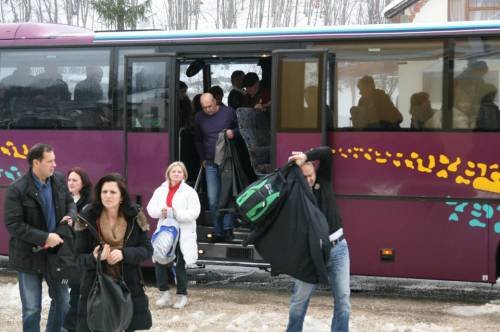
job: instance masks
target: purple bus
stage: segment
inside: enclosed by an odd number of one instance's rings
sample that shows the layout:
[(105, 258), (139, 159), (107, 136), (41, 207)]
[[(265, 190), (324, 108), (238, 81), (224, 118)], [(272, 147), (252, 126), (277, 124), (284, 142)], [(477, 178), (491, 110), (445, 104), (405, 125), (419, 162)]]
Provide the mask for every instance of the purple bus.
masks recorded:
[[(350, 244), (352, 274), (486, 282), (494, 284), (500, 274), (500, 120), (497, 91), (500, 80), (500, 23), (491, 21), (437, 25), (388, 25), (203, 32), (132, 31), (128, 32), (94, 32), (70, 26), (22, 23), (0, 25), (0, 211), (3, 219), (3, 204), (6, 187), (28, 170), (26, 159), (28, 148), (40, 141), (55, 146), (59, 172), (77, 165), (87, 169), (93, 180), (108, 172), (120, 172), (126, 177), (133, 199), (144, 206), (161, 182), (167, 163), (180, 159), (187, 163), (192, 184), (199, 169), (190, 127), (191, 117), (180, 108), (179, 80), (188, 84), (188, 99), (218, 84), (227, 95), (232, 88), (230, 79), (232, 71), (256, 72), (261, 79), (261, 93), (270, 102), (266, 113), (240, 122), (255, 171), (261, 175), (283, 164), (290, 153), (325, 144), (330, 146), (334, 155), (334, 182), (346, 234)], [(212, 230), (202, 213), (198, 229), (200, 263), (267, 265), (253, 248), (241, 246), (239, 242), (213, 244), (208, 241)], [(8, 255), (8, 236), (3, 221), (0, 225), (0, 254)], [(378, 114), (377, 107), (384, 113), (390, 108), (397, 120)], [(235, 235), (241, 240), (249, 230), (241, 226)], [(383, 102), (369, 97), (376, 93)]]

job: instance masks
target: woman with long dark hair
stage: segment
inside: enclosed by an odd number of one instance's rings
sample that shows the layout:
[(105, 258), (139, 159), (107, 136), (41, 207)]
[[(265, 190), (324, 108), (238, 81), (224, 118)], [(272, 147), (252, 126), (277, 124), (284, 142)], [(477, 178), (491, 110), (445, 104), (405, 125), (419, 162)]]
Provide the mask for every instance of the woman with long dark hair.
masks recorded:
[[(135, 206), (131, 204), (129, 195), (122, 177), (117, 172), (103, 176), (97, 183), (94, 189), (93, 203), (83, 208), (80, 218), (90, 226), (82, 227), (82, 222), (78, 223), (76, 249), (80, 266), (85, 270), (80, 290), (81, 294), (78, 311), (77, 331), (89, 331), (87, 323), (87, 300), (93, 284), (96, 278), (96, 264), (101, 264), (104, 273), (113, 277), (122, 277), (131, 292), (133, 303), (133, 318), (126, 331), (149, 329), (152, 325), (152, 319), (147, 296), (144, 291), (144, 284), (140, 264), (152, 256), (153, 250), (147, 233), (149, 228), (145, 215)], [(99, 251), (101, 251), (100, 262), (97, 261)], [(96, 235), (92, 229), (98, 230)]]
[[(80, 212), (84, 206), (91, 202), (92, 184), (88, 175), (81, 167), (72, 167), (67, 174), (67, 185), (70, 192), (77, 207), (77, 211)], [(78, 302), (80, 294), (79, 290), (80, 288), (80, 279), (76, 280), (69, 280), (70, 292), (70, 307), (65, 318), (63, 327), (70, 332), (75, 331), (76, 327), (77, 313)]]

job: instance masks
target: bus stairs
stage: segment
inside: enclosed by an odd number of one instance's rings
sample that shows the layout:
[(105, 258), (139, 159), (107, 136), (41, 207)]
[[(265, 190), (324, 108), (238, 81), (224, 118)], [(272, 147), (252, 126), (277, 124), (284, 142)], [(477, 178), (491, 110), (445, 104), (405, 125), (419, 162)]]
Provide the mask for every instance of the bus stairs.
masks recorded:
[(234, 229), (234, 239), (230, 242), (220, 242), (212, 243), (211, 240), (213, 230), (213, 226), (198, 225), (197, 229), (198, 245), (198, 264), (204, 264), (244, 266), (249, 266), (267, 269), (269, 266), (257, 252), (253, 245), (249, 245), (245, 247), (242, 244), (243, 240), (247, 237), (250, 231), (247, 227), (241, 226)]

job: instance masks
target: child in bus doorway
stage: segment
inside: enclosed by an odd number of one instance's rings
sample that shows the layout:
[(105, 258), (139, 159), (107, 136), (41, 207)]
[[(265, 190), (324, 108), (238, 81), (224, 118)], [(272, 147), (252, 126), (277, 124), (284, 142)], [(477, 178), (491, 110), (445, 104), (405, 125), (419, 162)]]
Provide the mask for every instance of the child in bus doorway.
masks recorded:
[[(186, 306), (188, 302), (187, 293), (187, 280), (186, 265), (190, 265), (196, 263), (198, 256), (196, 225), (196, 220), (200, 213), (200, 202), (196, 191), (184, 182), (188, 179), (188, 174), (184, 163), (177, 161), (169, 165), (165, 173), (166, 180), (155, 190), (152, 197), (147, 206), (148, 215), (153, 218), (157, 218), (159, 223), (168, 218), (172, 218), (176, 220), (180, 229), (180, 237), (176, 247), (176, 257), (174, 262), (177, 288), (177, 300), (173, 305), (174, 308), (180, 309)], [(169, 306), (172, 302), (172, 297), (169, 290), (168, 274), (168, 270), (171, 265), (160, 264), (159, 262), (155, 262), (155, 273), (157, 286), (161, 294), (156, 304), (161, 307)]]

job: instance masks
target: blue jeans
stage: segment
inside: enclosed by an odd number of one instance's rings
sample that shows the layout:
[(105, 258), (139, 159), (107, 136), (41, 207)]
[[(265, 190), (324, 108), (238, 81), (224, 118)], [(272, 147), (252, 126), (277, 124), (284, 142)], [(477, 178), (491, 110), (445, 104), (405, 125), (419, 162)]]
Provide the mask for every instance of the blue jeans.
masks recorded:
[(18, 277), (22, 307), (23, 331), (36, 332), (40, 331), (41, 308), (42, 298), (42, 282), (44, 278), (47, 282), (51, 303), (49, 311), (46, 329), (47, 332), (60, 332), (64, 321), (65, 316), (69, 308), (69, 295), (68, 286), (61, 284), (61, 281), (57, 281), (51, 280), (42, 274), (19, 272)]
[[(340, 332), (346, 332), (349, 330), (350, 302), (350, 264), (348, 246), (345, 238), (331, 249), (328, 265), (329, 280), (334, 301), (334, 305), (333, 316), (331, 326), (331, 331)], [(289, 312), (289, 319), (286, 331), (289, 332), (302, 331), (303, 324), (310, 298), (316, 288), (317, 284), (310, 284), (296, 279), (294, 284)]]
[(233, 215), (229, 213), (225, 213), (222, 217), (222, 214), (218, 212), (218, 206), (221, 187), (220, 175), (218, 166), (212, 162), (205, 161), (205, 172), (207, 184), (207, 190), (209, 205), (209, 209), (211, 213), (212, 221), (214, 228), (214, 235), (219, 236), (224, 236), (224, 230), (229, 230), (233, 229)]

